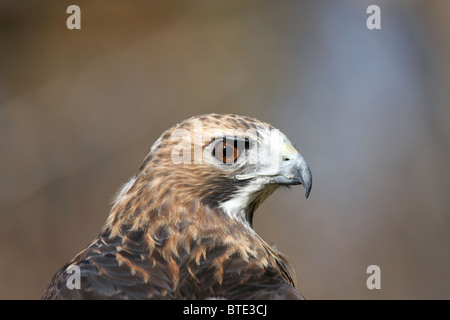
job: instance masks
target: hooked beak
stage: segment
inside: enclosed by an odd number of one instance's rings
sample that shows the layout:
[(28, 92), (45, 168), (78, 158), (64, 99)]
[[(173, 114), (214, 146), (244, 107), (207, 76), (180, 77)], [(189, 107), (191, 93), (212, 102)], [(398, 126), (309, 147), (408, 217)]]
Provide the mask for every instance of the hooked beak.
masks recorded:
[(235, 175), (236, 179), (241, 180), (245, 180), (260, 177), (269, 178), (269, 184), (286, 185), (285, 186), (302, 184), (305, 190), (305, 197), (308, 198), (312, 187), (312, 177), (310, 168), (302, 156), (283, 135), (283, 140), (280, 144), (275, 140), (272, 146), (272, 153), (269, 154), (268, 161), (265, 157), (261, 157), (263, 163), (268, 163), (270, 164), (268, 169), (263, 169), (260, 171), (247, 174)]
[(305, 197), (308, 198), (312, 187), (312, 177), (310, 169), (304, 158), (300, 155), (301, 154), (297, 152), (290, 157), (285, 157), (280, 165), (279, 170), (276, 174), (272, 176), (274, 183), (281, 185), (297, 185), (302, 184), (305, 190)]

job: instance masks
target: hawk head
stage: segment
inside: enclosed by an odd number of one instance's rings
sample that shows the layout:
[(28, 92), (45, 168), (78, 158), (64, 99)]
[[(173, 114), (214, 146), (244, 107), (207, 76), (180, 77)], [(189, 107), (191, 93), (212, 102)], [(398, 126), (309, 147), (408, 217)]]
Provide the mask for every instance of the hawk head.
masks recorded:
[[(44, 298), (103, 298), (202, 299), (211, 298), (250, 299), (301, 299), (302, 295), (295, 290), (289, 264), (285, 258), (261, 239), (252, 228), (253, 213), (260, 203), (279, 187), (302, 184), (308, 197), (312, 182), (310, 170), (304, 159), (280, 131), (266, 123), (245, 116), (209, 114), (191, 118), (165, 131), (152, 147), (136, 175), (124, 186), (117, 196), (109, 216), (98, 237), (54, 276), (45, 293)], [(78, 266), (81, 271), (81, 290), (75, 291), (66, 288), (68, 266)]]
[[(309, 194), (313, 183), (309, 165), (282, 132), (268, 124), (246, 116), (208, 114), (193, 117), (180, 123), (165, 131), (152, 147), (136, 176), (127, 183), (117, 197), (116, 205), (126, 203), (128, 209), (133, 208), (139, 212), (157, 202), (162, 208), (173, 212), (169, 206), (189, 208), (195, 203), (226, 215), (252, 227), (253, 212), (262, 202), (280, 186), (303, 185), (306, 198)], [(135, 194), (144, 196), (143, 201), (122, 201)], [(153, 195), (146, 199), (145, 195)]]

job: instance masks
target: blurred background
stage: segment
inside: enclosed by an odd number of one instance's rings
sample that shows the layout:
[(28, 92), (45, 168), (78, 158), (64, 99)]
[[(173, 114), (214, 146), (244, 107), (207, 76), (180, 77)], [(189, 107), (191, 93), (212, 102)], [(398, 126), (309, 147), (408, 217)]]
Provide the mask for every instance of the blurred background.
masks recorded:
[[(310, 199), (304, 199), (302, 187), (274, 194), (255, 214), (255, 229), (269, 243), (274, 243), (294, 264), (298, 289), (307, 299), (450, 299), (450, 51), (450, 0), (392, 1), (336, 0), (284, 1), (266, 0), (90, 1), (57, 1), (1, 0), (0, 5), (0, 299), (39, 299), (54, 273), (96, 237), (107, 216), (113, 195), (137, 170), (150, 147), (165, 129), (193, 115), (212, 112), (250, 115), (278, 127), (294, 142), (311, 166), (314, 182)], [(73, 3), (81, 7), (81, 30), (66, 29), (67, 7)], [(366, 7), (375, 4), (381, 7), (381, 30), (368, 30)], [(381, 290), (368, 290), (366, 268), (374, 264), (381, 268)]]

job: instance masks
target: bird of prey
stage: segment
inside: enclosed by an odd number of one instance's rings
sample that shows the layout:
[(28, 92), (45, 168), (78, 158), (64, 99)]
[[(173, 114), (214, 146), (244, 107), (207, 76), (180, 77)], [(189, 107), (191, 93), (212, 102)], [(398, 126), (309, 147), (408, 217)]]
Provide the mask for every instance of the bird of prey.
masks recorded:
[(280, 186), (303, 185), (307, 198), (311, 189), (312, 179), (309, 167), (304, 159), (282, 132), (270, 125), (247, 116), (208, 114), (193, 117), (176, 125), (164, 132), (151, 148), (137, 173), (117, 194), (109, 216), (96, 239), (57, 272), (50, 282), (42, 299), (303, 299), (302, 295), (295, 289), (290, 266), (286, 258), (265, 242), (253, 229), (252, 222), (255, 209)]

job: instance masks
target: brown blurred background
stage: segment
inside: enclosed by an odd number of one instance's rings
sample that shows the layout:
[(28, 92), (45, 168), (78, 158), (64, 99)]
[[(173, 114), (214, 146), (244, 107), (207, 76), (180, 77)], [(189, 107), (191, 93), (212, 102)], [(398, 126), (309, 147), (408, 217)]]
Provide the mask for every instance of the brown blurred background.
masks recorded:
[[(107, 216), (114, 193), (136, 172), (147, 151), (163, 130), (192, 115), (211, 112), (247, 114), (271, 123), (286, 133), (311, 165), (314, 181), (311, 197), (305, 201), (301, 187), (274, 194), (256, 213), (255, 230), (289, 257), (295, 267), (298, 288), (308, 299), (450, 299), (450, 123), (450, 0), (399, 1), (322, 1), (229, 0), (215, 1), (59, 1), (1, 0), (0, 5), (0, 299), (39, 299), (53, 274), (96, 236)], [(66, 29), (66, 8), (72, 3), (81, 6), (81, 30)], [(381, 30), (366, 29), (366, 8), (373, 3), (381, 7)], [(366, 268), (373, 263), (381, 267), (381, 290), (366, 289)]]

